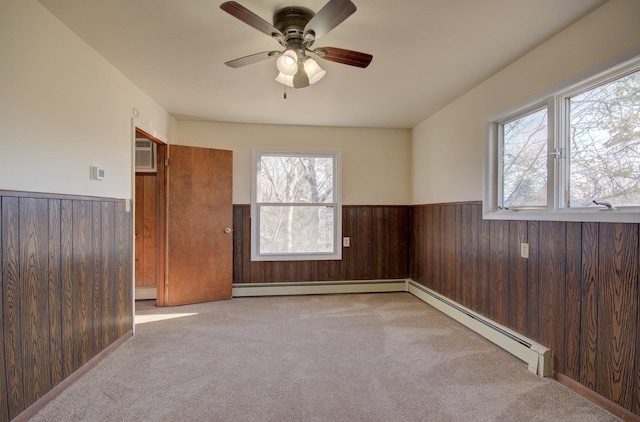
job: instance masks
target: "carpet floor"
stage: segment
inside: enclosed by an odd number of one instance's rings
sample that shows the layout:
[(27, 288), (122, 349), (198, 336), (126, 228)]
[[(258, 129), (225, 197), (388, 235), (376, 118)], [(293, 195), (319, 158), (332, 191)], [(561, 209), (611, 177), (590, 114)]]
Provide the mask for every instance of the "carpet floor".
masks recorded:
[(137, 303), (136, 334), (34, 416), (33, 421), (492, 421), (615, 421), (619, 419), (551, 379), (543, 379), (529, 372), (525, 364), (408, 293), (248, 298), (170, 308), (157, 308), (147, 303)]

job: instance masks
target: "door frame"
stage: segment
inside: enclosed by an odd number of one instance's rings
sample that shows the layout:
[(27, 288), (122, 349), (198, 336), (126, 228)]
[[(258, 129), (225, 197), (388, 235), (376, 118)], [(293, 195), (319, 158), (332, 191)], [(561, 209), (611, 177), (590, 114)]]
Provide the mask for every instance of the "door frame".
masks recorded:
[(131, 234), (132, 242), (132, 292), (134, 311), (135, 313), (135, 294), (136, 290), (135, 269), (135, 258), (136, 252), (135, 243), (135, 221), (136, 205), (135, 201), (136, 183), (135, 158), (135, 141), (137, 137), (142, 137), (150, 140), (157, 145), (157, 170), (156, 211), (156, 229), (157, 233), (156, 240), (156, 306), (166, 306), (166, 280), (168, 272), (167, 246), (168, 242), (168, 222), (167, 218), (168, 200), (168, 183), (167, 172), (165, 163), (167, 158), (168, 141), (165, 137), (146, 127), (139, 122), (134, 120), (132, 134), (132, 195), (133, 199), (132, 214), (132, 230)]

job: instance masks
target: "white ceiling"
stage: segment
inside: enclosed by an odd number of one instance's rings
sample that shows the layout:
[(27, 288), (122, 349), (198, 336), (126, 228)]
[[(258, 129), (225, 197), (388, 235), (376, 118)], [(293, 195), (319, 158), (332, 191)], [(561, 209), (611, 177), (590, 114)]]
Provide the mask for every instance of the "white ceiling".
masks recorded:
[[(277, 74), (274, 61), (270, 60), (235, 69), (224, 66), (225, 61), (259, 52), (281, 49), (277, 42), (219, 9), (222, 0), (38, 0), (50, 11), (169, 112), (179, 118), (234, 122), (333, 126), (411, 128), (433, 113), (605, 2), (600, 0), (352, 0), (359, 9), (330, 33), (317, 40), (314, 47), (331, 46), (373, 54), (373, 62), (366, 70), (318, 59), (327, 74), (318, 84), (298, 90), (288, 89), (288, 99), (283, 99), (284, 86), (273, 80)], [(296, 5), (318, 11), (327, 0), (249, 0), (238, 0), (241, 4), (270, 23), (274, 12), (282, 7)]]

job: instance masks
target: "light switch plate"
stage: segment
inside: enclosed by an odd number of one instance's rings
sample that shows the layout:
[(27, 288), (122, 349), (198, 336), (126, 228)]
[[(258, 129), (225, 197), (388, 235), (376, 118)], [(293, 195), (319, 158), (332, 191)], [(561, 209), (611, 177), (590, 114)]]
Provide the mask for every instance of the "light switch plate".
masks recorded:
[(521, 257), (524, 258), (528, 259), (529, 257), (529, 244), (527, 243), (521, 243), (520, 252)]
[(350, 237), (343, 237), (343, 247), (350, 247)]

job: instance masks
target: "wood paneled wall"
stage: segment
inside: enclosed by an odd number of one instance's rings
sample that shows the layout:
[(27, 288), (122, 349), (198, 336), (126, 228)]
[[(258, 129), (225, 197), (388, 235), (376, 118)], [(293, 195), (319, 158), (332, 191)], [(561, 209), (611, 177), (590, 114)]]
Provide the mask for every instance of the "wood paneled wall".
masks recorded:
[[(640, 347), (639, 224), (483, 220), (481, 203), (412, 206), (410, 248), (410, 278), (548, 347), (554, 352), (554, 369), (635, 414), (640, 416)], [(530, 255), (527, 260), (520, 256), (520, 243), (529, 243)]]
[(343, 259), (339, 261), (335, 260), (323, 261), (298, 261), (252, 262), (250, 246), (250, 205), (234, 205), (234, 254), (233, 277), (234, 283), (256, 283), (355, 280), (402, 279), (407, 277), (409, 269), (408, 252), (409, 226), (409, 216), (410, 208), (406, 206), (342, 206), (342, 224), (343, 236), (350, 237), (351, 246), (343, 249)]
[(158, 274), (158, 269), (164, 268), (161, 264), (162, 258), (158, 253), (164, 250), (159, 244), (164, 242), (164, 221), (158, 221), (158, 210), (164, 206), (158, 195), (158, 177), (156, 173), (140, 174), (135, 175), (135, 202), (136, 206), (135, 221), (135, 279), (136, 287), (156, 287), (158, 277), (164, 278), (162, 274)]
[[(640, 224), (628, 224), (482, 220), (480, 202), (407, 207), (399, 206), (343, 206), (343, 235), (351, 238), (351, 247), (343, 249), (343, 261), (250, 262), (250, 214), (248, 205), (234, 205), (234, 283), (253, 283), (410, 278), (553, 349), (556, 370), (635, 414), (640, 414), (640, 331), (639, 310)], [(105, 348), (132, 329), (131, 284), (131, 214), (125, 211), (125, 202), (117, 200), (0, 192), (0, 282), (2, 286), (0, 347), (0, 421), (9, 421)], [(528, 260), (520, 257), (520, 243), (529, 243), (530, 255)]]
[(132, 330), (131, 214), (125, 210), (125, 202), (117, 200), (21, 193), (0, 191), (0, 283), (2, 287), (0, 345), (0, 421), (7, 421), (15, 417), (76, 370), (115, 341)]

